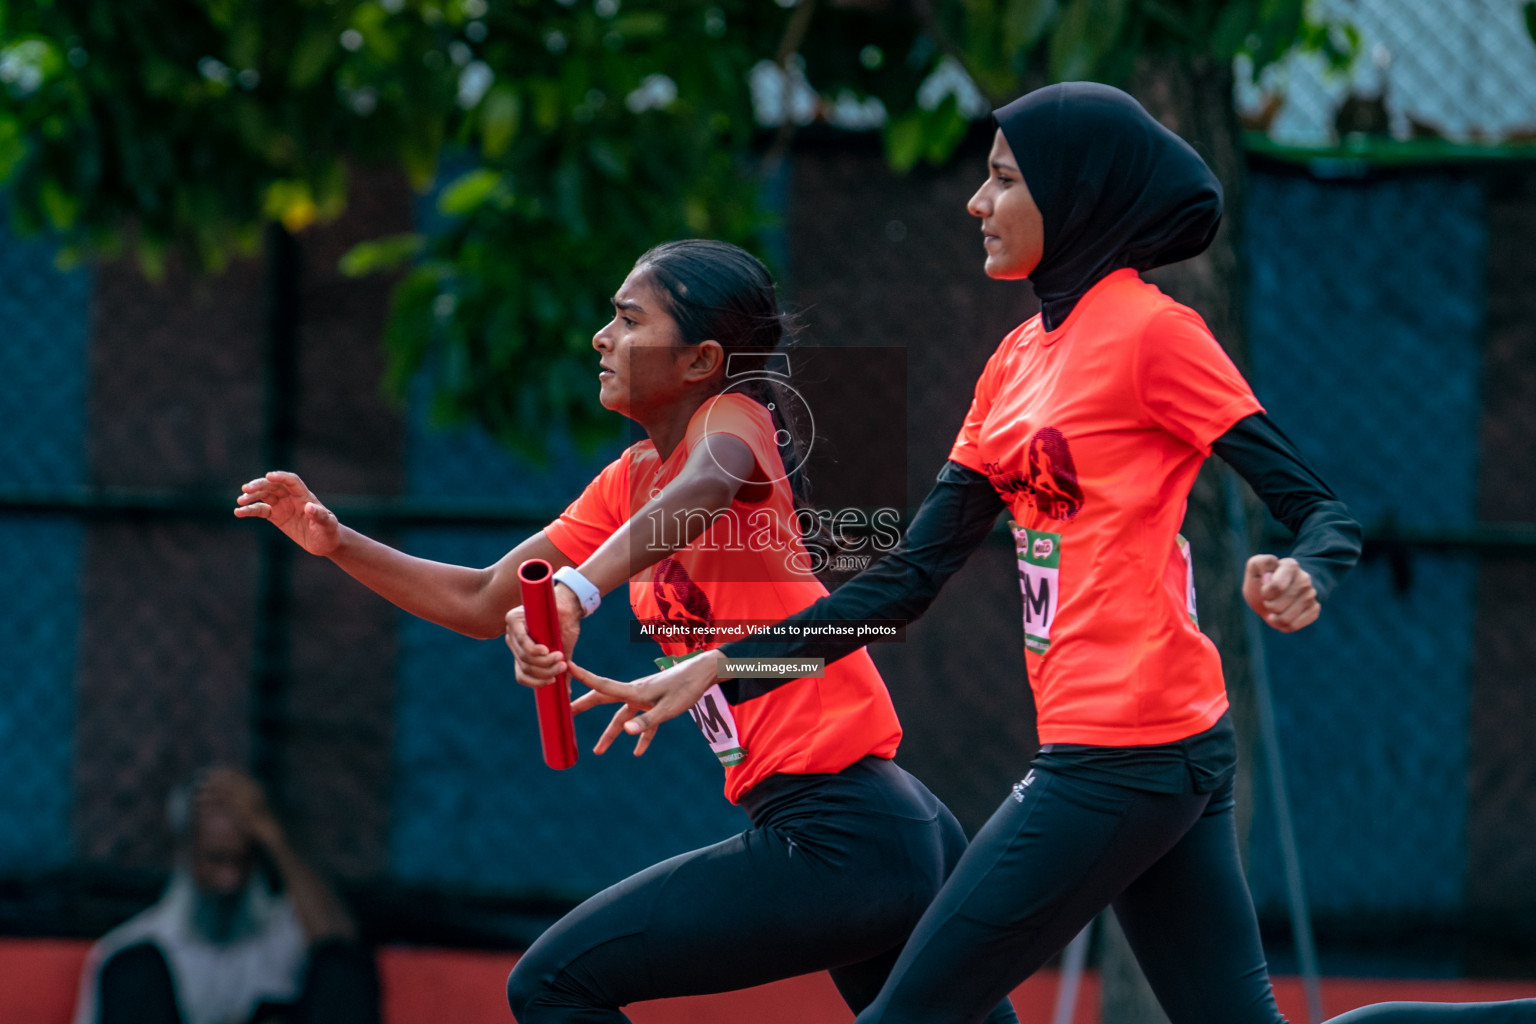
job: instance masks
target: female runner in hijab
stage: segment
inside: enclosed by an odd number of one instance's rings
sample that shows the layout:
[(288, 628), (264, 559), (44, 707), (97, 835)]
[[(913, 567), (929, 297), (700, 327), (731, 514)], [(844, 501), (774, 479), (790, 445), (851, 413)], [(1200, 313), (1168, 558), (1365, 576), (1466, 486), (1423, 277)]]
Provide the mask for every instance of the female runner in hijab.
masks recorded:
[[(1317, 620), (1322, 602), (1360, 554), (1359, 524), (1277, 429), (1198, 315), (1142, 280), (1139, 272), (1200, 254), (1217, 231), (1222, 208), (1220, 185), (1196, 152), (1119, 90), (1086, 82), (1041, 88), (1001, 109), (986, 180), (967, 206), (980, 221), (989, 277), (1031, 280), (1044, 308), (1004, 339), (978, 381), (972, 406), (946, 463), (899, 549), (787, 621), (803, 628), (841, 620), (916, 618), (1008, 509), (1017, 546), (1027, 664), (1042, 746), (920, 921), (883, 990), (857, 1022), (978, 1022), (999, 998), (1039, 968), (1104, 907), (1111, 906), (1172, 1024), (1278, 1024), (1280, 1019), (1238, 850), (1234, 820), (1235, 739), (1217, 651), (1196, 625), (1189, 546), (1177, 534), (1199, 466), (1214, 451), (1237, 470), (1296, 537), (1290, 556), (1256, 555), (1246, 565), (1242, 595), (1271, 628), (1290, 633)], [(746, 641), (634, 684), (617, 683), (576, 670), (577, 677), (616, 700), (652, 709), (624, 726), (642, 736), (692, 703), (714, 680), (721, 657), (840, 657), (858, 643), (828, 639), (789, 644)]]

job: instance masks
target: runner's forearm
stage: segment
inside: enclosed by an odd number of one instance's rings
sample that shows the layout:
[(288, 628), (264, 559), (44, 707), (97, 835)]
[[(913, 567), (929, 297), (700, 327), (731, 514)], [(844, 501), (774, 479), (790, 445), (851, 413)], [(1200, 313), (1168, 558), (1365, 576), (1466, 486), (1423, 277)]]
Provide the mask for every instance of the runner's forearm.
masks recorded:
[(1211, 445), (1213, 450), (1248, 482), (1276, 519), (1293, 532), (1296, 538), (1290, 554), (1310, 575), (1319, 600), (1324, 600), (1358, 559), (1361, 551), (1360, 524), (1289, 440), (1263, 413), (1243, 418)]
[(603, 593), (607, 593), (672, 553), (686, 547), (706, 531), (718, 515), (728, 510), (739, 486), (727, 478), (700, 475), (675, 481), (647, 503), (604, 542), (580, 567), (582, 574)]
[[(1005, 506), (986, 476), (953, 462), (946, 462), (933, 487), (917, 512), (901, 544), (832, 593), (783, 621), (801, 627), (861, 620), (915, 621), (927, 610), (946, 581), (957, 572), (985, 538)], [(730, 658), (794, 657), (836, 660), (866, 645), (857, 639), (819, 636), (796, 641), (744, 640), (725, 645), (721, 650)]]
[(486, 640), (503, 634), (506, 612), (521, 602), (515, 568), (528, 558), (542, 557), (558, 567), (570, 563), (540, 531), (489, 568), (479, 569), (433, 561), (406, 554), (343, 526), (341, 543), (329, 557), (348, 574), (404, 611), (461, 633)]

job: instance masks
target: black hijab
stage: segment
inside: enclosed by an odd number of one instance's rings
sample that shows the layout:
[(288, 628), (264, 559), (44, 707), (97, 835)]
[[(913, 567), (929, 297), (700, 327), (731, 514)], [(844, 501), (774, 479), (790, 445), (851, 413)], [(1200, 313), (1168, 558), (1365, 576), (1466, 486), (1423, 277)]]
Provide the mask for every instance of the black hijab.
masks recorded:
[(1085, 292), (1110, 272), (1127, 267), (1145, 270), (1193, 257), (1211, 244), (1222, 214), (1222, 191), (1218, 180), (1194, 149), (1155, 119), (1131, 96), (1108, 85), (1073, 81), (1037, 89), (993, 112), (1014, 154), (1024, 180), (1044, 219), (1044, 247), (1041, 262), (1029, 276), (1042, 303), (1043, 322), (1048, 331), (1060, 325)]

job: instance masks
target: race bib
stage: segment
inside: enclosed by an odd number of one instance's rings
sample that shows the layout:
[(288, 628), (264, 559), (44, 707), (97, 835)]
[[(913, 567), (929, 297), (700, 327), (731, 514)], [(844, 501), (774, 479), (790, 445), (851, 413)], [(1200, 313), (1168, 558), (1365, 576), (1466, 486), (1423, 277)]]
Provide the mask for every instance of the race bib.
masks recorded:
[(1193, 623), (1198, 627), (1198, 620), (1194, 568), (1192, 554), (1189, 542), (1182, 534), (1176, 534), (1176, 543), (1185, 561), (1186, 567), (1186, 590), (1187, 612)]
[[(709, 689), (689, 711), (690, 716), (703, 734), (711, 749), (724, 766), (729, 767), (741, 763), (747, 755), (739, 740), (736, 723), (730, 706), (717, 683)], [(665, 656), (656, 658), (655, 663), (664, 670), (700, 652), (682, 656)]]
[(1026, 650), (1043, 655), (1049, 649), (1051, 629), (1059, 604), (1060, 593), (1059, 574), (1061, 535), (1022, 527), (1010, 521), (1016, 545), (1021, 593), (1023, 601), (1023, 621)]

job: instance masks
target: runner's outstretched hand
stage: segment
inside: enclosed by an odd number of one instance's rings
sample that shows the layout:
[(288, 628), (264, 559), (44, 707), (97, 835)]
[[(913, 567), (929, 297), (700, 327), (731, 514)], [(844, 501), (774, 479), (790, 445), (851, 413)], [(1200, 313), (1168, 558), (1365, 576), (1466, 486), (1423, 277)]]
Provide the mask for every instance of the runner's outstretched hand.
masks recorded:
[[(634, 703), (624, 703), (616, 711), (593, 748), (595, 754), (600, 755), (606, 752), (628, 722), (649, 709), (649, 705)], [(576, 715), (597, 706), (621, 702), (622, 698), (610, 695), (595, 689), (590, 689), (585, 693), (571, 702), (572, 715)], [(655, 734), (654, 726), (640, 734), (633, 754), (638, 757), (646, 750)], [(572, 675), (579, 679), (578, 671), (589, 679), (598, 678), (617, 687), (629, 687), (632, 683), (621, 683), (591, 674), (573, 665)]]
[(724, 656), (712, 651), (679, 662), (664, 670), (631, 682), (621, 682), (594, 674), (574, 664), (570, 666), (573, 677), (594, 691), (572, 702), (572, 711), (578, 713), (598, 704), (621, 701), (626, 705), (615, 714), (594, 749), (596, 753), (602, 754), (622, 732), (639, 737), (634, 752), (637, 757), (644, 753), (660, 724), (688, 711), (717, 680), (717, 665)]
[(271, 471), (244, 484), (233, 513), (238, 517), (267, 519), (307, 552), (319, 556), (330, 555), (340, 543), (341, 526), (335, 514), (325, 507), (296, 474), (285, 471)]

